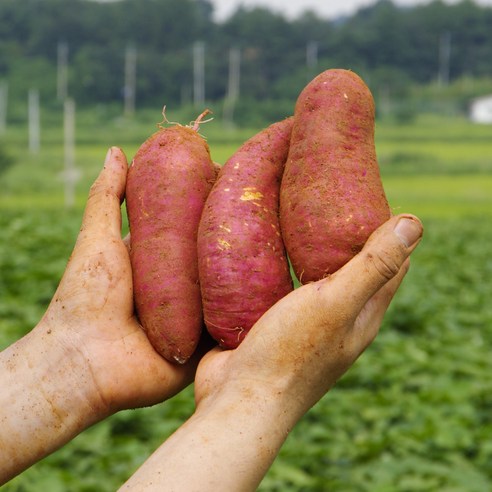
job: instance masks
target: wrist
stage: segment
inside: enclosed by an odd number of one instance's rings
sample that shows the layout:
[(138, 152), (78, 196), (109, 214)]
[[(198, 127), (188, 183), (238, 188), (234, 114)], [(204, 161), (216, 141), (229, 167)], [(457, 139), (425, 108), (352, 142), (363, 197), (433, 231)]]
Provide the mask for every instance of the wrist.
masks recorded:
[(29, 335), (31, 339), (27, 341), (28, 347), (35, 349), (29, 351), (28, 357), (34, 370), (38, 388), (45, 398), (47, 403), (57, 412), (59, 417), (72, 418), (86, 427), (106, 417), (109, 413), (109, 407), (102, 396), (93, 375), (89, 362), (75, 336), (71, 338), (66, 336), (67, 330), (58, 330), (43, 319)]
[(258, 463), (259, 468), (264, 465), (266, 471), (273, 461), (288, 435), (300, 417), (299, 406), (288, 399), (288, 394), (277, 387), (266, 385), (259, 381), (246, 380), (237, 380), (229, 382), (225, 382), (218, 391), (212, 393), (198, 404), (192, 419), (200, 421), (204, 427), (208, 426), (212, 429), (210, 433), (225, 441), (222, 449), (242, 449), (243, 456), (238, 452), (237, 461), (253, 461), (258, 454), (264, 457)]
[(217, 391), (211, 393), (197, 404), (195, 415), (200, 416), (215, 415), (220, 412), (226, 414), (236, 415), (235, 419), (243, 419), (249, 421), (258, 420), (270, 423), (274, 423), (276, 427), (291, 427), (291, 423), (293, 419), (293, 412), (282, 404), (283, 399), (273, 388), (269, 388), (258, 385), (256, 386), (250, 382), (236, 381), (230, 384), (226, 383)]
[[(257, 407), (262, 409), (265, 415), (273, 421), (283, 425), (290, 430), (304, 414), (317, 400), (316, 396), (318, 392), (316, 384), (300, 372), (290, 370), (269, 370), (266, 363), (264, 368), (260, 365), (233, 359), (236, 355), (231, 351), (229, 359), (211, 370), (212, 378), (203, 378), (199, 370), (197, 376), (195, 394), (198, 398), (197, 410), (205, 409), (210, 405), (214, 405), (219, 402), (225, 405), (229, 402), (243, 407), (245, 412), (250, 405), (254, 411)], [(211, 386), (212, 381), (216, 381), (215, 386)], [(281, 361), (275, 365), (281, 367)], [(224, 376), (217, 374), (221, 372)]]
[(236, 492), (256, 490), (267, 471), (276, 457), (290, 430), (291, 415), (287, 408), (281, 408), (279, 401), (267, 392), (248, 385), (223, 385), (219, 391), (215, 391), (199, 401), (195, 412), (142, 466), (121, 489), (134, 491), (181, 490), (206, 492), (220, 490), (232, 490)]
[[(1, 415), (0, 438), (0, 447), (4, 452), (0, 453), (0, 483), (5, 482), (31, 465), (62, 446), (86, 428), (103, 418), (105, 411), (105, 405), (98, 397), (92, 386), (91, 375), (87, 373), (82, 354), (65, 345), (58, 340), (54, 330), (42, 321), (36, 328), (0, 354), (0, 372), (2, 376), (2, 390), (0, 394), (0, 408), (9, 409)], [(1, 458), (8, 456), (8, 460)]]

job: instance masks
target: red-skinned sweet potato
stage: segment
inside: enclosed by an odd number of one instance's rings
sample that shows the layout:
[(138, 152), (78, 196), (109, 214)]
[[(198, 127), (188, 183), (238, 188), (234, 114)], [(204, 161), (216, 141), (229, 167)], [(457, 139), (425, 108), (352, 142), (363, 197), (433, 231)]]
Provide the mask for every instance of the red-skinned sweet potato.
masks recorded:
[(287, 155), (292, 124), (292, 117), (270, 126), (244, 143), (222, 168), (215, 184), (207, 199), (199, 226), (198, 247), (199, 273), (205, 324), (210, 334), (224, 348), (236, 348), (260, 316), (278, 300), (292, 290), (292, 280), (279, 226), (278, 210), (280, 181)]
[(197, 237), (198, 225), (205, 201), (216, 178), (216, 169), (211, 159), (208, 144), (198, 133), (198, 122), (193, 128), (179, 125), (162, 128), (147, 139), (138, 150), (129, 168), (126, 191), (126, 199), (130, 230), (130, 255), (133, 272), (134, 296), (137, 315), (150, 341), (158, 353), (171, 362), (185, 363), (195, 350), (203, 327), (202, 305), (198, 279), (197, 252)]
[(373, 230), (390, 217), (390, 211), (381, 180), (376, 155), (374, 139), (375, 106), (371, 92), (359, 76), (349, 70), (333, 69), (322, 73), (312, 80), (301, 92), (296, 103), (290, 149), (281, 185), (280, 202), (280, 221), (284, 242), (296, 276), (303, 283), (318, 280), (336, 271), (360, 250)]

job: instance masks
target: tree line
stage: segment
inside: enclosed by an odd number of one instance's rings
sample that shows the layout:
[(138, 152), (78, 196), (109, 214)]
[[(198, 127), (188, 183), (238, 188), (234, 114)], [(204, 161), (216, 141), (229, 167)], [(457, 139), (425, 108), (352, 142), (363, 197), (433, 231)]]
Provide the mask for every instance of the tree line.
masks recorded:
[[(414, 84), (426, 84), (436, 81), (447, 84), (463, 77), (482, 78), (492, 77), (492, 8), (480, 6), (469, 0), (450, 5), (439, 0), (409, 8), (398, 7), (389, 0), (380, 0), (348, 17), (328, 20), (307, 11), (293, 20), (264, 8), (239, 8), (223, 22), (214, 21), (212, 3), (207, 0), (123, 0), (109, 2), (82, 0), (1, 0), (0, 5), (0, 80), (8, 83), (10, 98), (22, 97), (34, 86), (45, 101), (56, 101), (60, 96), (60, 63), (66, 63), (66, 92), (80, 104), (120, 102), (129, 90), (133, 91), (137, 106), (174, 105), (192, 102), (198, 93), (208, 101), (222, 101), (226, 96), (239, 95), (240, 104), (261, 102), (275, 112), (275, 101), (292, 101), (311, 76), (327, 68), (340, 67), (352, 69), (364, 77), (374, 87), (389, 87), (395, 95)], [(129, 87), (129, 56), (134, 53), (134, 86)]]

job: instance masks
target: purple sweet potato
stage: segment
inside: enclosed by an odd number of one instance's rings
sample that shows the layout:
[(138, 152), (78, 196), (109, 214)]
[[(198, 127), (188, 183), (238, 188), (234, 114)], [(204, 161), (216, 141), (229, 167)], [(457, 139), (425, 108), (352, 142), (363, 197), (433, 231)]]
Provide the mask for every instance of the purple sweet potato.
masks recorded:
[(361, 250), (371, 232), (390, 217), (390, 210), (381, 181), (374, 143), (375, 119), (375, 106), (371, 92), (359, 76), (349, 70), (333, 69), (322, 73), (312, 80), (301, 92), (296, 103), (290, 149), (281, 185), (280, 200), (280, 221), (284, 242), (296, 276), (303, 283), (318, 280), (336, 271)]
[(224, 348), (233, 348), (237, 347), (261, 315), (294, 288), (279, 226), (279, 193), (281, 177), (287, 156), (292, 125), (292, 117), (268, 127), (244, 143), (224, 165), (211, 192), (208, 196), (199, 226), (198, 243), (199, 273), (205, 324), (212, 337)]
[(196, 348), (203, 326), (201, 298), (198, 280), (197, 249), (197, 234), (200, 217), (207, 197), (216, 178), (216, 169), (211, 159), (208, 144), (198, 133), (198, 122), (193, 128), (179, 125), (162, 128), (147, 139), (138, 150), (129, 168), (126, 191), (126, 199), (130, 230), (131, 246), (130, 255), (133, 272), (134, 296), (137, 315), (149, 339), (156, 351), (169, 361), (183, 363), (187, 361)]

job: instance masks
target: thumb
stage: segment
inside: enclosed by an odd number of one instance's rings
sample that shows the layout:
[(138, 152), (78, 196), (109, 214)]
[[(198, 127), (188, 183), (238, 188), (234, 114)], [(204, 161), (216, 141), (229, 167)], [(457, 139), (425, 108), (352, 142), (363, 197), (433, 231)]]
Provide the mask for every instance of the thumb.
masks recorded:
[(104, 166), (99, 175), (91, 187), (83, 218), (81, 231), (88, 235), (111, 232), (116, 235), (120, 235), (121, 223), (121, 203), (123, 199), (125, 190), (126, 178), (128, 167), (126, 157), (122, 150), (117, 147), (111, 147), (108, 151), (105, 159)]
[(334, 275), (338, 286), (343, 289), (344, 285), (352, 294), (352, 305), (362, 309), (372, 296), (399, 274), (400, 270), (407, 265), (407, 259), (420, 242), (423, 232), (423, 225), (417, 217), (407, 214), (402, 214), (393, 217), (373, 232), (360, 253), (356, 256)]

